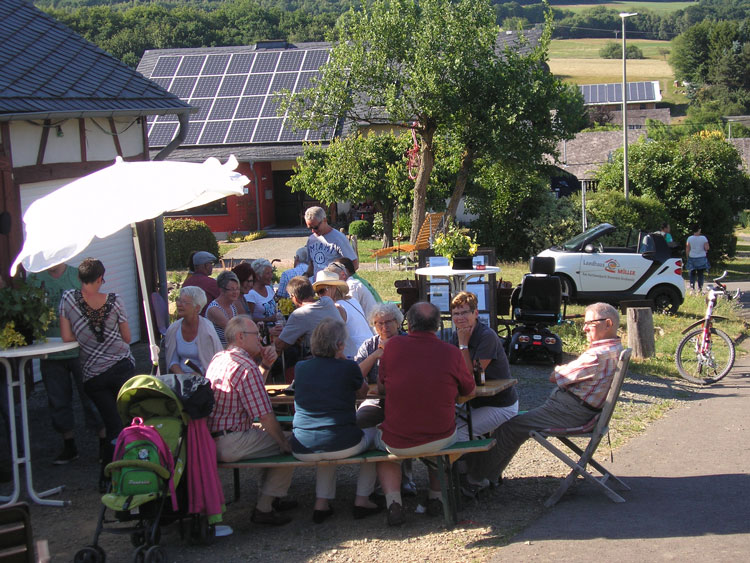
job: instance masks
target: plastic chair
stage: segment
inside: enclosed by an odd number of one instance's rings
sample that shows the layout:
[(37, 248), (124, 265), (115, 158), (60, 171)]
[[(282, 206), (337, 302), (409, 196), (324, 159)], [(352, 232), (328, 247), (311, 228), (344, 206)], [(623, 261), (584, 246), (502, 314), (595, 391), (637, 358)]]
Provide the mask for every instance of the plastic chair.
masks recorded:
[[(628, 348), (621, 352), (608, 394), (601, 412), (596, 415), (585, 425), (574, 428), (552, 428), (539, 431), (531, 431), (530, 436), (570, 467), (571, 471), (553, 495), (545, 502), (545, 506), (550, 507), (556, 504), (580, 474), (587, 481), (593, 484), (615, 502), (624, 502), (626, 501), (606, 483), (611, 480), (623, 490), (629, 490), (631, 488), (592, 458), (604, 436), (608, 434), (610, 420), (626, 374), (632, 350)], [(578, 462), (551, 443), (550, 438), (556, 438), (579, 456)], [(589, 441), (584, 451), (571, 441), (570, 437), (590, 437)], [(588, 464), (602, 474), (599, 478), (587, 469)]]

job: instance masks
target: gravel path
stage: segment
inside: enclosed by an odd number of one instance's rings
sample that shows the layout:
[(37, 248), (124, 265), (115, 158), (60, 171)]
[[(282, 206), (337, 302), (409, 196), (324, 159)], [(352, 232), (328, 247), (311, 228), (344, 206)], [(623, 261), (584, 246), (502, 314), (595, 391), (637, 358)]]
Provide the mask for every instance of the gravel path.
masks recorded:
[[(224, 521), (235, 529), (232, 536), (218, 539), (209, 547), (194, 547), (181, 540), (177, 524), (164, 528), (162, 541), (171, 561), (204, 561), (207, 557), (222, 562), (261, 561), (275, 563), (294, 561), (456, 561), (483, 560), (491, 556), (494, 548), (504, 545), (517, 532), (544, 512), (543, 502), (557, 485), (557, 478), (566, 473), (564, 466), (535, 443), (526, 443), (509, 467), (503, 487), (489, 492), (476, 503), (468, 505), (460, 514), (461, 521), (455, 529), (446, 530), (442, 519), (415, 514), (418, 499), (406, 499), (407, 523), (400, 529), (389, 529), (381, 515), (354, 521), (349, 514), (356, 483), (356, 467), (343, 467), (339, 469), (338, 498), (334, 504), (336, 515), (321, 525), (312, 524), (311, 518), (314, 490), (314, 471), (307, 469), (296, 472), (290, 495), (300, 500), (301, 506), (293, 512), (294, 522), (281, 528), (262, 528), (251, 523), (248, 518), (255, 501), (255, 476), (250, 470), (242, 473), (242, 498), (228, 507)], [(97, 472), (95, 439), (81, 427), (76, 429), (81, 458), (66, 466), (53, 466), (50, 461), (58, 454), (59, 439), (49, 426), (45, 394), (40, 384), (31, 396), (29, 407), (33, 438), (34, 480), (39, 491), (63, 483), (67, 486), (61, 497), (73, 500), (73, 506), (60, 508), (31, 505), (35, 537), (48, 539), (54, 561), (70, 561), (77, 550), (91, 542), (101, 504), (96, 490)], [(677, 381), (666, 381), (630, 371), (613, 424), (612, 439), (615, 444), (621, 443), (633, 432), (641, 431), (654, 411), (662, 412), (694, 398), (690, 388)], [(547, 378), (550, 366), (513, 365), (513, 376), (519, 378), (522, 410), (542, 403), (551, 388)], [(133, 549), (127, 536), (108, 535), (100, 538), (110, 563), (131, 561)], [(426, 490), (427, 478), (422, 464), (415, 463), (416, 482), (421, 491)], [(225, 494), (231, 495), (231, 475), (224, 471)], [(146, 358), (145, 347), (136, 346), (141, 365)], [(600, 458), (609, 458), (608, 447), (602, 446)], [(1, 485), (0, 494), (8, 493), (9, 486)]]

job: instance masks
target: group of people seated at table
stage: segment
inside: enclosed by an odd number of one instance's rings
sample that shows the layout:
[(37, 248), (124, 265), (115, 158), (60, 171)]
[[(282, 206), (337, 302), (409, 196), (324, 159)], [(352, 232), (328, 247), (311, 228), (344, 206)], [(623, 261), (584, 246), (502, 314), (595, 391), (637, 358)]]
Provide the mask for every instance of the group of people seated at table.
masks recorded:
[[(360, 341), (353, 354), (350, 319), (361, 314), (358, 309), (345, 308), (345, 317), (340, 311), (345, 286), (326, 269), (313, 285), (305, 276), (293, 277), (286, 288), (297, 307), (271, 346), (260, 345), (258, 327), (248, 315), (239, 315), (228, 321), (225, 331), (228, 347), (214, 356), (206, 371), (217, 401), (208, 425), (216, 443), (218, 460), (223, 463), (289, 452), (300, 460), (316, 461), (342, 459), (374, 448), (409, 458), (435, 452), (470, 437), (465, 414), (456, 404), (458, 396), (470, 396), (475, 392), (474, 368), (484, 371), (487, 380), (510, 378), (510, 370), (500, 337), (479, 321), (476, 296), (464, 291), (451, 300), (452, 330), (442, 331), (440, 311), (432, 303), (418, 302), (407, 311), (407, 333), (401, 331), (403, 316), (394, 304), (375, 304), (367, 318), (375, 333)], [(473, 434), (496, 438), (498, 446), (486, 452), (466, 455), (461, 491), (472, 497), (488, 485), (502, 483), (502, 472), (532, 429), (581, 425), (595, 416), (605, 400), (622, 346), (617, 336), (620, 316), (612, 306), (599, 303), (587, 307), (583, 327), (590, 346), (578, 359), (555, 368), (550, 378), (557, 388), (542, 406), (518, 415), (518, 395), (513, 385), (494, 396), (471, 398)], [(400, 526), (406, 518), (401, 496), (404, 476), (399, 462), (361, 463), (353, 509), (353, 518), (364, 518), (386, 509), (388, 525)], [(276, 418), (264, 383), (279, 351), (299, 341), (307, 342), (311, 357), (297, 363), (294, 372), (295, 411), (292, 433), (283, 431)], [(286, 497), (294, 472), (284, 465), (263, 471), (252, 522), (279, 526), (292, 520), (285, 512), (298, 504)], [(318, 465), (313, 521), (320, 524), (333, 515), (336, 486), (336, 465)], [(424, 458), (429, 477), (426, 512), (430, 516), (444, 513), (437, 470), (429, 458)], [(379, 397), (367, 399), (368, 383), (377, 383)], [(378, 481), (385, 497), (372, 496)]]
[[(205, 373), (207, 362), (216, 352), (216, 340), (222, 348), (227, 348), (225, 329), (230, 320), (240, 314), (248, 315), (263, 328), (267, 328), (269, 336), (275, 340), (279, 352), (300, 342), (302, 348), (288, 358), (291, 366), (301, 356), (309, 355), (309, 338), (313, 328), (325, 316), (335, 316), (344, 320), (349, 331), (345, 352), (346, 356), (353, 357), (362, 342), (374, 335), (366, 318), (374, 305), (381, 301), (375, 290), (355, 274), (354, 264), (350, 258), (342, 257), (331, 262), (311, 280), (305, 274), (308, 268), (306, 247), (297, 250), (293, 267), (282, 274), (278, 290), (274, 291), (272, 283), (273, 267), (267, 259), (259, 259), (241, 263), (230, 270), (223, 271), (215, 278), (211, 277), (216, 257), (204, 251), (194, 252), (189, 259), (190, 274), (183, 284), (177, 300), (177, 322), (170, 326), (165, 337), (168, 371), (175, 373), (191, 372), (196, 367)], [(303, 311), (294, 311), (292, 326), (284, 332), (284, 338), (277, 339), (285, 322), (278, 306), (278, 299), (289, 298)], [(210, 325), (217, 339), (207, 329)], [(311, 308), (306, 306), (314, 302), (318, 305)], [(203, 317), (211, 323), (200, 322)], [(186, 359), (193, 367), (185, 366)], [(296, 283), (289, 283), (297, 277)]]

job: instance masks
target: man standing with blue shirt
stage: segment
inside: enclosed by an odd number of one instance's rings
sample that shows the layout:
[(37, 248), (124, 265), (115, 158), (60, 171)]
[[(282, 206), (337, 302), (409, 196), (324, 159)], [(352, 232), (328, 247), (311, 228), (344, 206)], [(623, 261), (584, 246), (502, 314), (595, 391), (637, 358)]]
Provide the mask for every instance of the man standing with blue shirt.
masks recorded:
[(335, 258), (344, 257), (351, 259), (355, 270), (358, 269), (358, 258), (345, 235), (332, 227), (327, 223), (325, 209), (316, 206), (305, 210), (305, 221), (307, 226), (312, 232), (307, 241), (307, 247), (309, 258), (308, 276), (314, 279), (318, 271), (325, 269)]

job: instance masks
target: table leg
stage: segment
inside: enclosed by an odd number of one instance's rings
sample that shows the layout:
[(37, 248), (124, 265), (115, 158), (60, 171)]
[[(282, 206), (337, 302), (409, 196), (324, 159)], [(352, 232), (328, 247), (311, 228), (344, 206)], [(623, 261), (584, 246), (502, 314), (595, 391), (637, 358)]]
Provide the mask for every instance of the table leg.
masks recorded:
[(451, 299), (456, 295), (461, 292), (466, 291), (467, 283), (466, 285), (464, 276), (457, 276), (459, 275), (449, 277), (449, 285), (451, 293)]
[[(38, 504), (52, 506), (63, 506), (70, 505), (71, 501), (44, 499), (44, 497), (61, 492), (65, 486), (59, 486), (39, 493), (35, 491), (33, 484), (30, 440), (25, 379), (25, 366), (30, 358), (26, 357), (20, 360), (18, 366), (18, 380), (9, 384), (9, 403), (11, 414), (14, 415), (14, 409), (12, 387), (17, 385), (19, 389), (21, 408), (21, 426), (24, 449), (24, 456), (19, 458), (15, 435), (15, 420), (11, 417), (12, 448), (14, 459), (14, 483), (16, 487), (15, 495), (17, 500), (21, 482), (18, 478), (18, 466), (23, 463), (25, 468), (27, 492), (30, 498)], [(9, 366), (6, 362), (6, 373)]]
[(0, 358), (0, 362), (3, 364), (6, 374), (7, 396), (9, 419), (9, 428), (11, 448), (13, 479), (13, 493), (9, 496), (0, 496), (0, 502), (7, 504), (15, 503), (18, 499), (20, 494), (20, 484), (19, 465), (21, 462), (18, 455), (18, 448), (16, 432), (15, 409), (13, 390), (13, 384), (12, 367), (9, 361), (4, 358)]
[(441, 486), (441, 491), (443, 499), (444, 517), (447, 526), (452, 527), (457, 523), (457, 491), (451, 473), (451, 463), (448, 455), (436, 457), (439, 478)]

